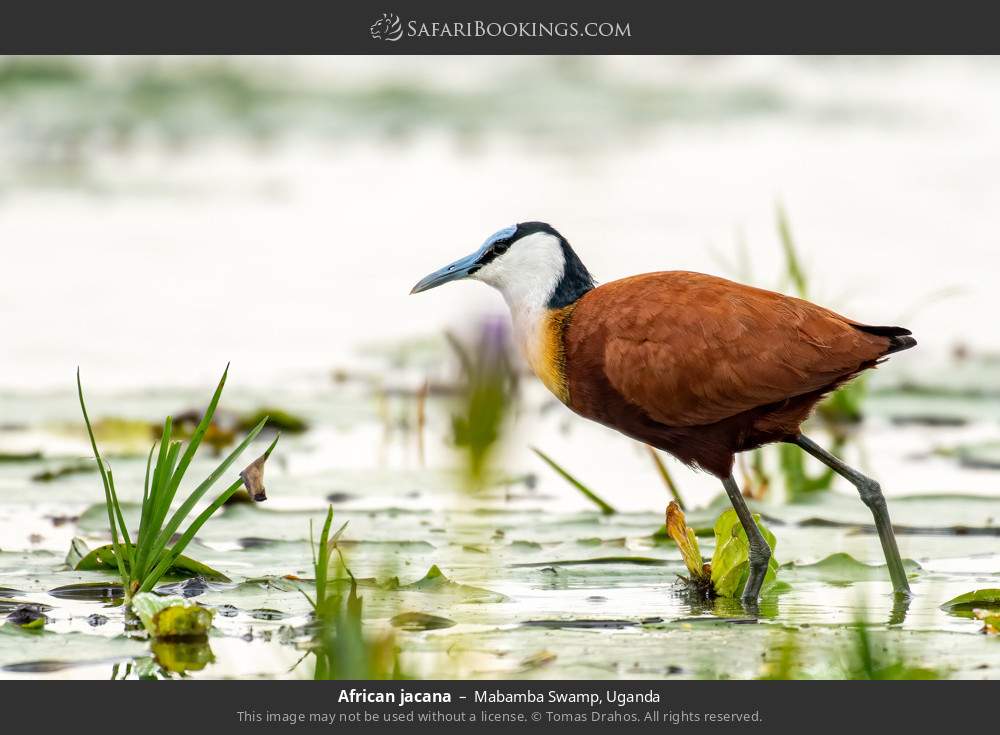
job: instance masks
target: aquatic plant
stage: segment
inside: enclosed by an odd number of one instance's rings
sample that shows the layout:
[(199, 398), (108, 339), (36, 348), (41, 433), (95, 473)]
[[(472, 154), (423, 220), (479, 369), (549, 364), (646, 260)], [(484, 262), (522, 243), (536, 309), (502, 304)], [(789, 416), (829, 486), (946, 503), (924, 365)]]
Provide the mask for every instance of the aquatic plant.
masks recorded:
[[(706, 599), (717, 597), (739, 598), (749, 575), (749, 543), (735, 510), (729, 508), (719, 516), (714, 526), (715, 548), (711, 562), (705, 563), (701, 554), (695, 531), (687, 526), (684, 514), (676, 502), (672, 501), (668, 506), (666, 516), (666, 531), (678, 546), (690, 577), (680, 577), (688, 587)], [(779, 566), (772, 552), (764, 580), (763, 591), (773, 587)], [(759, 516), (755, 514), (754, 519), (773, 553), (776, 545), (776, 537), (763, 524)]]
[(667, 506), (665, 527), (668, 534), (678, 546), (690, 577), (680, 577), (685, 583), (702, 597), (708, 599), (714, 597), (715, 593), (711, 578), (711, 565), (703, 561), (695, 531), (687, 526), (683, 510), (675, 500)]
[(319, 627), (314, 641), (315, 647), (313, 651), (315, 658), (314, 678), (318, 680), (376, 680), (405, 678), (401, 673), (395, 640), (392, 633), (370, 636), (365, 634), (362, 618), (363, 599), (357, 595), (357, 581), (351, 575), (347, 597), (338, 591), (326, 599), (318, 617)]
[[(91, 445), (104, 488), (107, 513), (112, 542), (110, 551), (122, 582), (127, 603), (137, 593), (150, 591), (177, 561), (181, 553), (211, 516), (247, 482), (255, 486), (247, 488), (255, 499), (263, 499), (262, 466), (278, 441), (277, 436), (264, 454), (216, 497), (214, 501), (193, 519), (175, 543), (169, 543), (197, 504), (259, 434), (266, 422), (266, 417), (250, 430), (244, 439), (189, 495), (173, 514), (169, 513), (181, 483), (210, 425), (228, 375), (228, 365), (207, 408), (186, 447), (179, 441), (172, 441), (172, 419), (168, 416), (164, 423), (158, 451), (156, 442), (151, 446), (147, 459), (139, 528), (133, 540), (122, 513), (111, 467), (100, 453), (85, 403), (79, 369), (77, 373), (78, 396)], [(153, 465), (154, 451), (158, 457)]]
[(471, 353), (452, 338), (451, 341), (459, 357), (463, 373), (460, 395), (452, 414), (453, 442), (464, 454), (464, 473), (467, 484), (474, 489), (483, 486), (489, 470), (491, 460), (498, 449), (508, 424), (508, 419), (516, 398), (516, 378), (508, 352), (508, 339), (506, 323), (499, 320), (488, 320), (481, 327), (475, 349)]
[[(302, 589), (303, 594), (313, 607), (316, 623), (312, 649), (315, 659), (314, 678), (318, 680), (360, 679), (364, 680), (400, 678), (398, 657), (393, 635), (366, 636), (363, 629), (362, 615), (363, 601), (357, 594), (357, 582), (347, 566), (338, 543), (347, 526), (347, 521), (332, 535), (333, 507), (329, 506), (318, 543), (314, 542), (310, 524), (310, 535), (315, 581), (315, 598), (311, 597)], [(331, 564), (336, 551), (336, 573), (331, 576)], [(349, 592), (345, 598), (342, 589), (346, 580)]]
[(211, 628), (214, 611), (180, 596), (162, 596), (152, 593), (138, 593), (133, 598), (133, 610), (138, 616), (147, 633), (153, 640), (193, 640), (206, 638)]
[(990, 635), (1000, 635), (1000, 589), (981, 589), (960, 595), (942, 604), (939, 608), (954, 616), (974, 619), (983, 623), (982, 633)]
[(330, 533), (334, 514), (332, 504), (328, 511), (321, 533), (318, 545), (314, 542), (312, 525), (310, 521), (310, 545), (314, 570), (315, 590), (315, 598), (310, 597), (303, 589), (302, 593), (310, 604), (318, 618), (326, 608), (331, 556), (336, 551), (342, 567), (346, 570), (338, 544), (339, 539), (346, 529), (348, 522), (344, 523), (331, 538)]

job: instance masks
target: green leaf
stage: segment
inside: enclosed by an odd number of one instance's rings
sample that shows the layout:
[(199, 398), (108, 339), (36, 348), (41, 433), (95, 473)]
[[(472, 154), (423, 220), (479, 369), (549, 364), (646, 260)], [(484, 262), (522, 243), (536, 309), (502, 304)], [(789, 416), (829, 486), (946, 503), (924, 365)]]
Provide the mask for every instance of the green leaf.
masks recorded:
[(405, 612), (396, 615), (390, 619), (390, 623), (393, 627), (408, 631), (419, 631), (443, 629), (452, 627), (457, 624), (453, 620), (439, 616), (421, 612)]
[[(90, 442), (98, 467), (104, 488), (107, 514), (113, 544), (116, 550), (115, 558), (116, 558), (121, 579), (127, 586), (128, 580), (124, 565), (124, 558), (120, 552), (119, 545), (119, 536), (113, 507), (111, 488), (103, 460), (99, 451), (84, 400), (80, 371), (78, 366), (77, 375), (78, 397)], [(120, 507), (118, 515), (120, 519)]]
[(65, 562), (68, 567), (75, 569), (82, 559), (92, 552), (85, 540), (75, 536), (71, 541), (70, 547)]
[[(749, 573), (749, 546), (746, 534), (734, 509), (729, 509), (720, 515), (714, 526), (716, 545), (711, 564), (711, 579), (717, 595), (727, 597), (738, 597), (743, 590)], [(762, 523), (758, 514), (754, 514), (754, 520), (772, 551), (762, 589), (766, 590), (773, 585), (777, 574), (778, 564), (774, 554), (776, 538)]]
[[(889, 575), (885, 564), (870, 565), (859, 561), (846, 553), (841, 552), (832, 554), (815, 563), (809, 564), (797, 564), (793, 562), (782, 565), (782, 568), (798, 576), (813, 578), (832, 583), (847, 583), (887, 579)], [(920, 571), (921, 567), (914, 561), (910, 559), (903, 559), (903, 565), (908, 576), (914, 575)]]
[(502, 602), (507, 599), (504, 595), (481, 588), (466, 585), (454, 582), (444, 575), (437, 565), (432, 565), (424, 577), (412, 583), (400, 586), (395, 578), (386, 583), (386, 588), (402, 591), (414, 591), (452, 596), (466, 603), (479, 603)]
[[(166, 572), (176, 576), (199, 576), (208, 581), (225, 582), (231, 581), (225, 575), (210, 567), (186, 556), (178, 555)], [(78, 571), (91, 570), (113, 569), (117, 568), (117, 562), (113, 545), (108, 544), (92, 550), (75, 565), (74, 569)]]
[(1000, 589), (989, 588), (977, 590), (960, 595), (946, 602), (939, 607), (950, 614), (962, 617), (974, 617), (973, 610), (982, 609), (991, 611), (1000, 611)]
[(148, 592), (174, 563), (207, 520), (219, 510), (225, 503), (242, 485), (242, 480), (237, 480), (217, 497), (215, 501), (193, 520), (181, 537), (161, 559), (155, 568), (144, 577), (138, 591)]
[(211, 627), (213, 611), (181, 597), (175, 596), (162, 597), (157, 594), (140, 592), (133, 597), (132, 609), (140, 618), (144, 627), (153, 639), (180, 639), (203, 638), (207, 635)]
[[(164, 549), (172, 536), (197, 503), (256, 437), (263, 428), (265, 422), (261, 421), (245, 438), (190, 495), (172, 516), (170, 520), (158, 535), (149, 557), (149, 561), (159, 560)], [(157, 529), (165, 516), (165, 510), (158, 523), (149, 530)], [(241, 481), (235, 489), (239, 489)]]

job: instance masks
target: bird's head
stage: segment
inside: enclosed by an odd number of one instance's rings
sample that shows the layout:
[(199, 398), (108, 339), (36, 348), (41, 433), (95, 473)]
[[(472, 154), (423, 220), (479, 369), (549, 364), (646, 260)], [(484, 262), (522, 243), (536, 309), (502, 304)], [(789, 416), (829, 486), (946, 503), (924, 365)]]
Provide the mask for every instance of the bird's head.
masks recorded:
[(551, 226), (542, 222), (524, 222), (504, 228), (487, 238), (478, 250), (426, 276), (413, 287), (411, 293), (419, 293), (455, 280), (470, 279), (481, 281), (499, 290), (511, 305), (528, 301), (552, 308), (560, 308), (574, 302), (593, 287), (594, 280), (564, 237)]

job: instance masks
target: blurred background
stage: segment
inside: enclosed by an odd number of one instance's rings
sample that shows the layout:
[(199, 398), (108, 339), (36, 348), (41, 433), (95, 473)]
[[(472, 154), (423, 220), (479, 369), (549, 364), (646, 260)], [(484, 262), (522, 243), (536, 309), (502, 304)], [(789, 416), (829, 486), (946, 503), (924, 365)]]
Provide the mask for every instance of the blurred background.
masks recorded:
[[(410, 298), (408, 289), (422, 275), (476, 248), (488, 234), (512, 222), (541, 218), (560, 228), (601, 282), (648, 270), (681, 269), (704, 271), (806, 296), (861, 321), (911, 327), (921, 346), (880, 369), (873, 383), (968, 399), (964, 411), (999, 413), (980, 398), (1000, 392), (995, 320), (999, 297), (992, 275), (1000, 270), (996, 213), (1000, 198), (1000, 60), (993, 58), (764, 57), (32, 58), (0, 60), (0, 307), (5, 312), (0, 387), (10, 413), (28, 405), (13, 398), (69, 390), (78, 364), (90, 389), (115, 391), (210, 385), (226, 361), (233, 361), (233, 385), (264, 390), (329, 383), (329, 375), (370, 370), (411, 390), (447, 369), (443, 333), (470, 334), (485, 316), (506, 314), (500, 296), (472, 282)], [(797, 260), (791, 270), (778, 222), (782, 208)], [(922, 468), (911, 481), (934, 485)]]
[[(505, 334), (506, 308), (497, 293), (472, 282), (409, 297), (417, 279), (478, 247), (487, 235), (516, 221), (547, 220), (565, 235), (600, 282), (650, 270), (698, 270), (805, 297), (862, 322), (908, 326), (920, 343), (826, 403), (808, 431), (881, 481), (890, 499), (902, 553), (926, 570), (908, 626), (949, 632), (955, 625), (937, 606), (978, 582), (995, 587), (1000, 457), (1000, 291), (995, 282), (1000, 269), (1000, 58), (761, 57), (71, 58), (0, 58), (0, 573), (11, 587), (45, 590), (38, 567), (57, 575), (74, 537), (106, 543), (106, 517), (81, 423), (73, 378), (79, 365), (100, 440), (132, 500), (139, 497), (146, 451), (166, 413), (195, 419), (227, 362), (232, 364), (216, 438), (221, 449), (268, 411), (285, 433), (269, 473), (267, 507), (228, 509), (206, 526), (200, 557), (233, 575), (308, 575), (308, 521), (321, 522), (329, 502), (350, 525), (355, 572), (375, 576), (387, 553), (408, 580), (435, 564), (459, 579), (503, 592), (510, 600), (492, 611), (440, 609), (463, 625), (497, 624), (500, 668), (462, 668), (471, 675), (504, 676), (512, 656), (558, 649), (557, 675), (674, 675), (641, 637), (605, 639), (607, 667), (596, 671), (589, 637), (574, 658), (547, 637), (528, 643), (501, 626), (530, 615), (699, 615), (669, 593), (672, 573), (606, 565), (577, 579), (559, 562), (586, 554), (667, 554), (656, 564), (675, 564), (675, 549), (656, 534), (669, 496), (646, 447), (570, 414), (514, 361), (520, 376), (513, 391), (485, 360)], [(781, 562), (809, 563), (837, 550), (874, 565), (883, 558), (855, 489), (793, 452), (773, 447), (740, 460), (737, 477), (777, 530)], [(782, 599), (780, 622), (854, 621), (861, 606), (841, 577), (808, 580)], [(287, 672), (297, 654), (274, 643), (270, 664), (242, 655), (244, 627), (268, 625), (249, 614), (233, 619), (215, 675)], [(711, 535), (719, 483), (662, 458), (698, 524)], [(537, 446), (620, 512), (607, 515), (529, 450)], [(875, 617), (891, 612), (882, 575), (862, 569)], [(456, 447), (485, 493), (456, 495)], [(735, 650), (731, 669), (752, 676), (759, 657)], [(256, 606), (294, 612), (300, 595), (294, 591)], [(66, 629), (90, 631), (76, 611)], [(20, 661), (13, 645), (0, 662)]]
[[(1000, 265), (996, 212), (1000, 197), (1000, 60), (989, 58), (550, 57), (462, 58), (11, 58), (0, 61), (0, 307), (6, 313), (0, 387), (33, 389), (66, 386), (77, 363), (86, 366), (90, 383), (113, 386), (205, 382), (229, 359), (239, 366), (240, 380), (258, 383), (351, 362), (362, 345), (458, 329), (476, 314), (500, 310), (498, 296), (468, 284), (410, 299), (408, 289), (421, 275), (475, 248), (488, 234), (512, 222), (540, 218), (560, 228), (602, 282), (647, 270), (694, 269), (777, 287), (782, 255), (776, 239), (775, 207), (785, 206), (811, 280), (813, 298), (866, 322), (906, 324), (920, 339), (920, 357), (899, 360), (912, 365), (962, 348), (993, 349), (997, 292), (990, 276)], [(151, 308), (169, 309), (150, 324)]]

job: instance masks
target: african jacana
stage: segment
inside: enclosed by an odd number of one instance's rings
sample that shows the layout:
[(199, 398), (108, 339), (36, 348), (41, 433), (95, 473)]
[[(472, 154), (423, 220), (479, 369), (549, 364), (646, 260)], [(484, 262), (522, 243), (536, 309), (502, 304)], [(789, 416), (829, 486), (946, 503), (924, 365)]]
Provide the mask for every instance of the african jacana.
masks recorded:
[(862, 324), (803, 300), (695, 272), (671, 271), (638, 275), (598, 286), (566, 239), (547, 223), (525, 222), (503, 229), (489, 237), (477, 251), (423, 278), (410, 292), (418, 293), (458, 279), (473, 278), (499, 289), (511, 311), (515, 337), (529, 365), (549, 390), (574, 412), (669, 453), (720, 478), (748, 536), (750, 569), (742, 598), (756, 603), (771, 552), (755, 523), (732, 474), (735, 453), (775, 442), (792, 442), (854, 484), (872, 512), (896, 593), (910, 593), (881, 487), (800, 433), (800, 426), (823, 396), (893, 353), (917, 344), (905, 328)]

